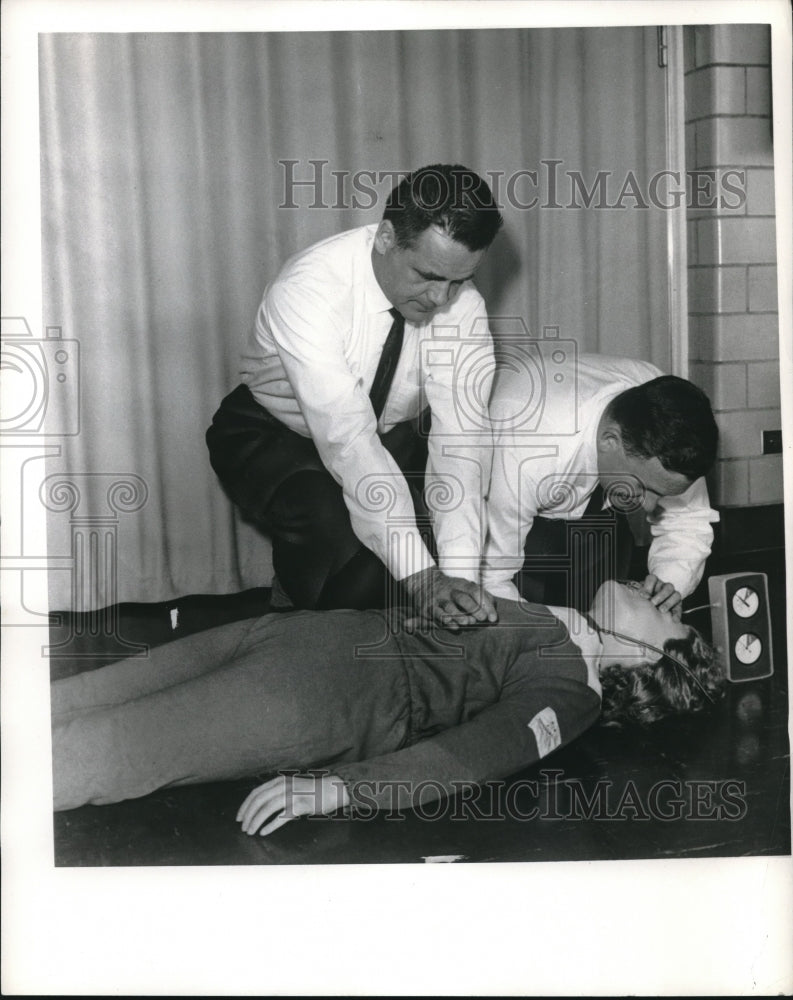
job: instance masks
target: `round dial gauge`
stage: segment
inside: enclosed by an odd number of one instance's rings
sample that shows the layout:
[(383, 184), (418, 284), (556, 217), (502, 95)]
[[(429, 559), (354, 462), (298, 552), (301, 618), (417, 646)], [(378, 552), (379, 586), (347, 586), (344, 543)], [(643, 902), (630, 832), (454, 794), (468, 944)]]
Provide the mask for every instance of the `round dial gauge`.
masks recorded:
[(763, 650), (763, 642), (758, 636), (752, 633), (743, 633), (736, 641), (734, 647), (735, 656), (742, 664), (753, 664), (758, 660)]
[(753, 616), (758, 610), (760, 601), (757, 593), (752, 587), (744, 586), (737, 589), (732, 598), (732, 610), (739, 616), (743, 618), (748, 618)]

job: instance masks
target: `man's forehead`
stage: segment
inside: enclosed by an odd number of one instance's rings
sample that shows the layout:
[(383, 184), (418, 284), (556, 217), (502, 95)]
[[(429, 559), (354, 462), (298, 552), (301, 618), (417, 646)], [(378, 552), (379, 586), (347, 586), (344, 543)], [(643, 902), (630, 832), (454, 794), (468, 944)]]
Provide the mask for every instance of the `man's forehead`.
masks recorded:
[(431, 226), (422, 232), (409, 248), (414, 266), (418, 266), (427, 271), (431, 271), (444, 278), (449, 279), (467, 278), (473, 274), (481, 260), (484, 251), (473, 251), (436, 226)]

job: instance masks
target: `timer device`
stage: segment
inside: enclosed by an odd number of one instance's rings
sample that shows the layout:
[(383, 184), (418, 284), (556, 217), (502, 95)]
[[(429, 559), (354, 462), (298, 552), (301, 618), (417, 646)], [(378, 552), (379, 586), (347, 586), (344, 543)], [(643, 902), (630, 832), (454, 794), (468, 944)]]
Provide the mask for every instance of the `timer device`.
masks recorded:
[(767, 579), (765, 573), (735, 573), (710, 577), (708, 582), (711, 607), (712, 633), (714, 647), (725, 665), (727, 676), (733, 683), (769, 677), (773, 672), (773, 661)]

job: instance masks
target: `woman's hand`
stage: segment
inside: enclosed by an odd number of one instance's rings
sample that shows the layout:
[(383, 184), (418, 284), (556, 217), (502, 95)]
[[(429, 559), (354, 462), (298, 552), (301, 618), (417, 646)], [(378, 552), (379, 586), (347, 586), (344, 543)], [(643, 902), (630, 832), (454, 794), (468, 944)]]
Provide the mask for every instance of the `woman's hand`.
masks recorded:
[(349, 804), (349, 796), (345, 783), (336, 775), (311, 776), (287, 775), (277, 777), (259, 786), (250, 793), (239, 809), (236, 818), (245, 833), (252, 835), (258, 830), (261, 836), (269, 835), (289, 821), (300, 816), (330, 814)]

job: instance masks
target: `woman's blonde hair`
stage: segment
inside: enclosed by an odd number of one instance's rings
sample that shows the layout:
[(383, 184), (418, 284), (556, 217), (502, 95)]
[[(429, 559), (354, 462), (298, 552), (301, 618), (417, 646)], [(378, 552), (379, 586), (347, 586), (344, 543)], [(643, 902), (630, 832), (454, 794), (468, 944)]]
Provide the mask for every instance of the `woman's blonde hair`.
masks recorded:
[(632, 665), (611, 664), (601, 670), (600, 679), (602, 687), (602, 722), (607, 725), (639, 724), (647, 725), (669, 715), (699, 712), (720, 697), (724, 686), (724, 673), (713, 649), (694, 628), (690, 628), (686, 637), (668, 639), (663, 645), (663, 654), (657, 662)]

